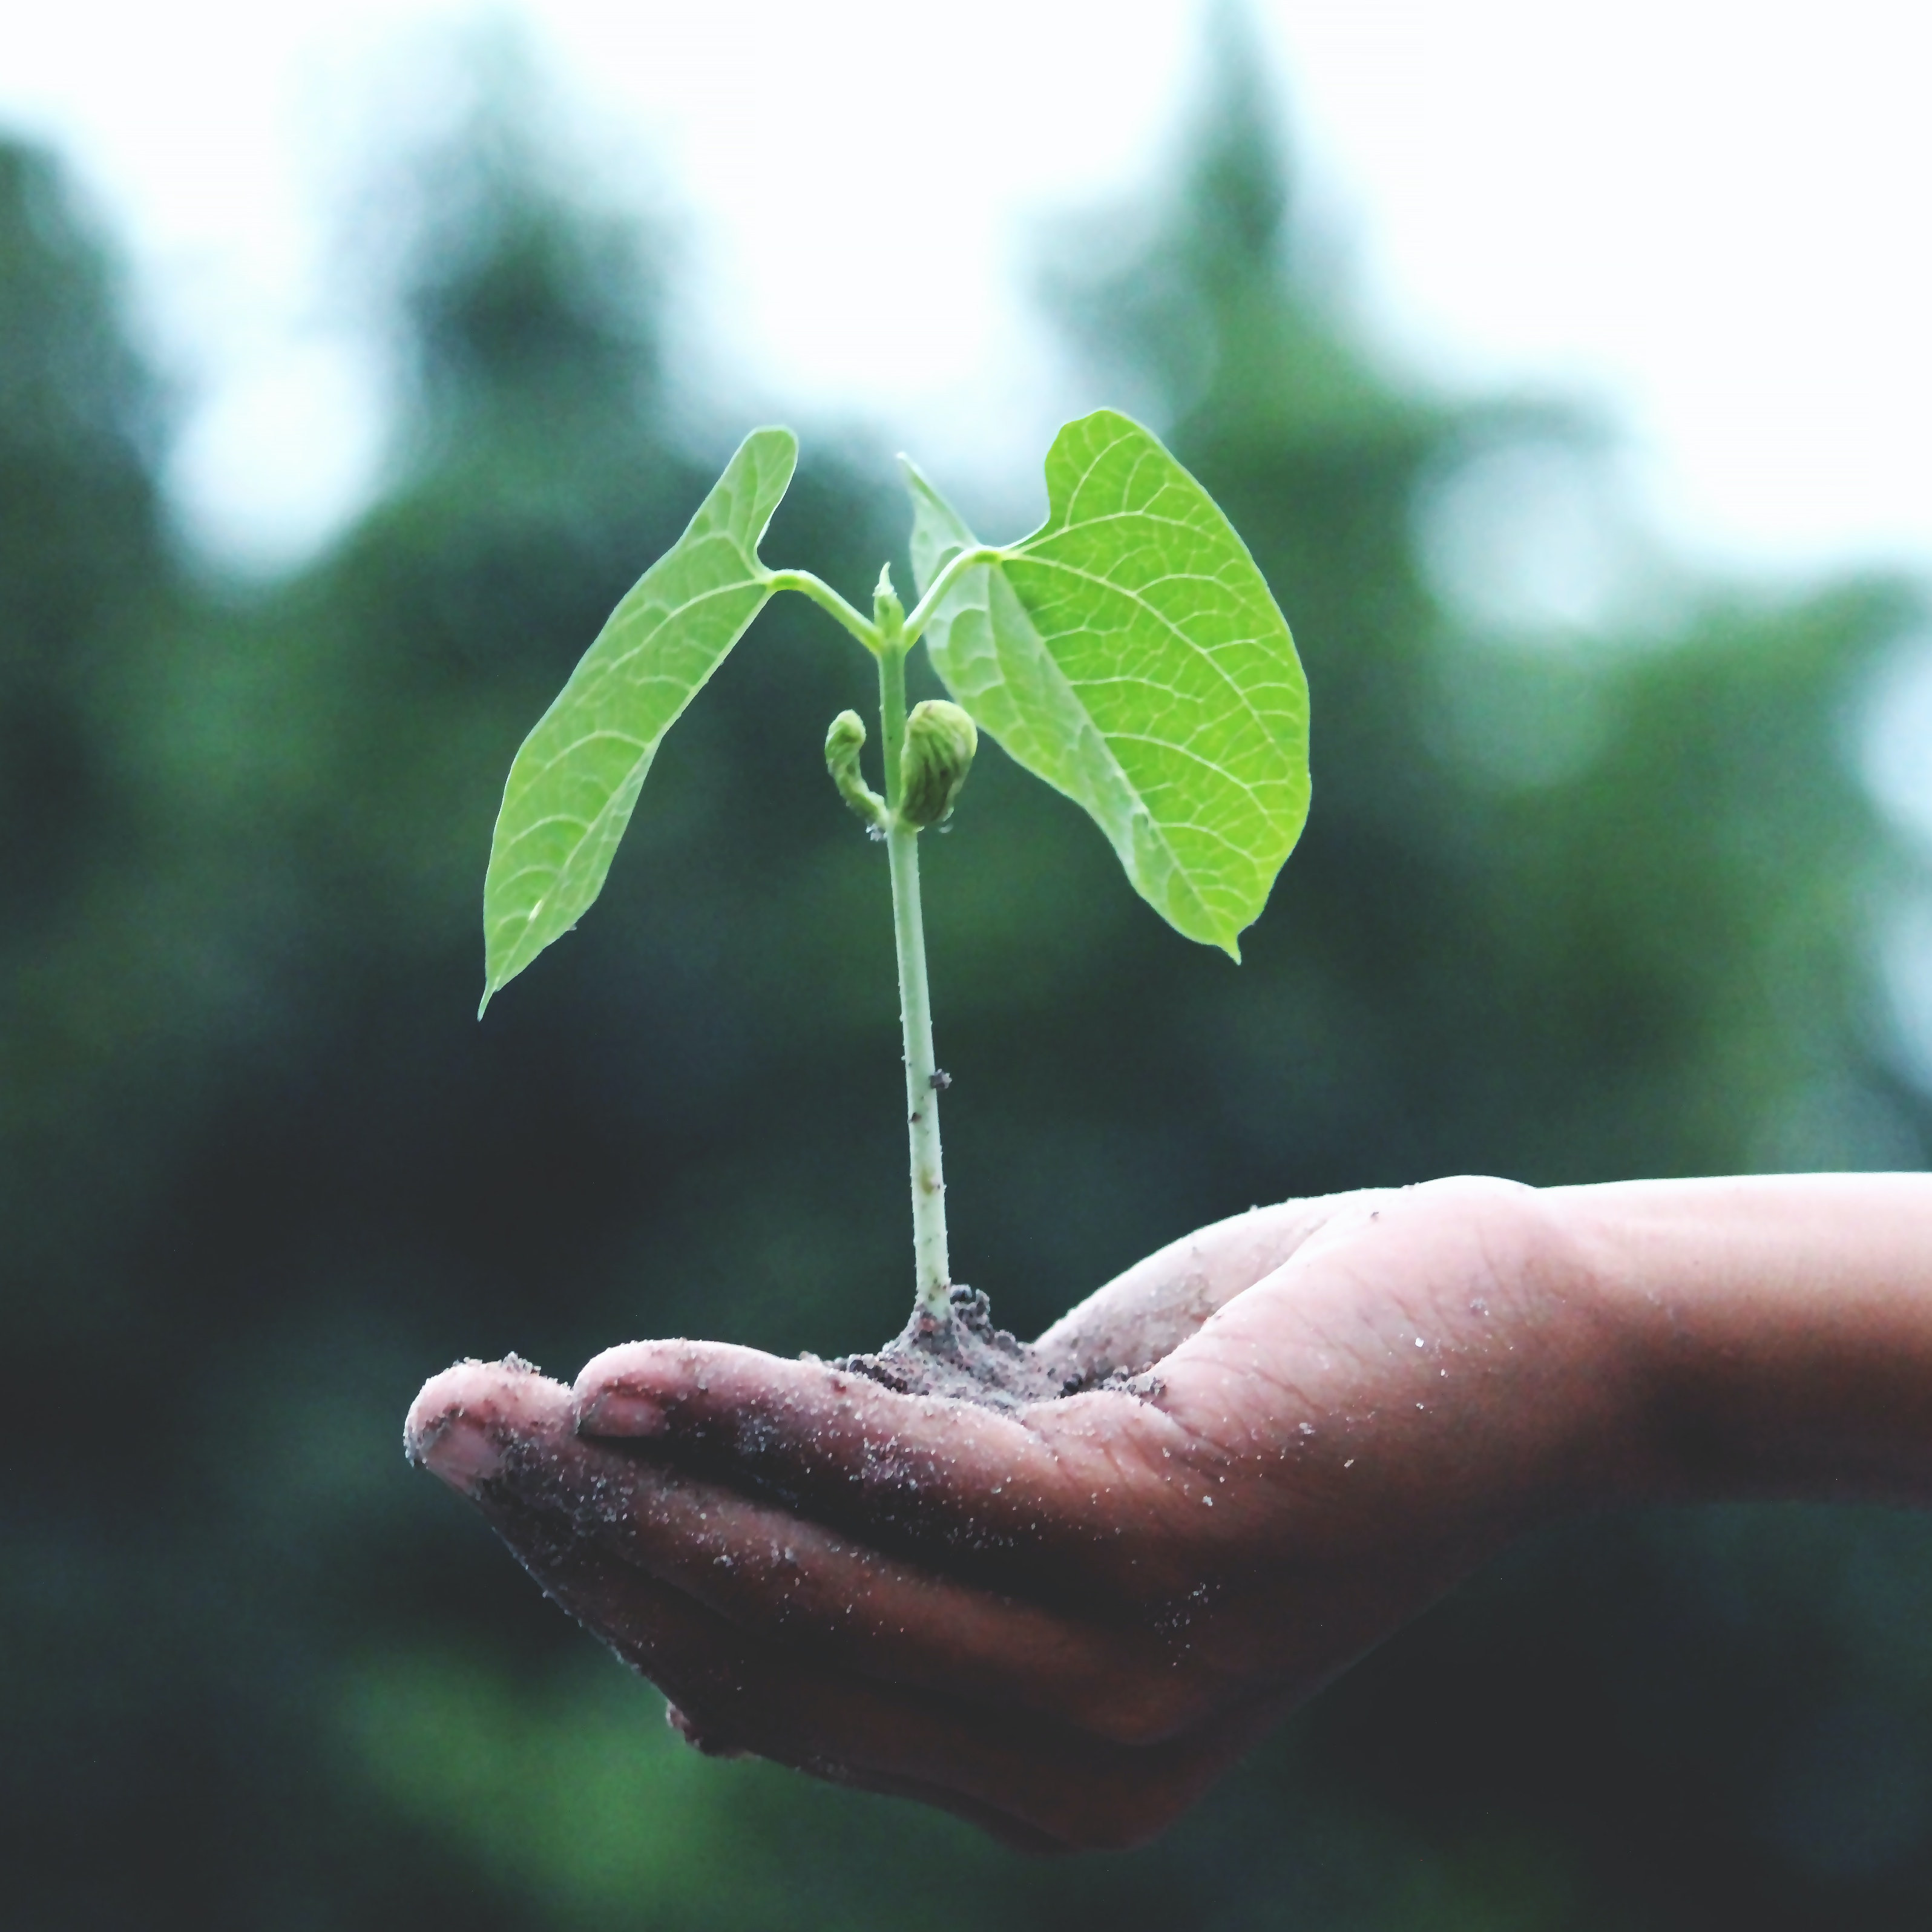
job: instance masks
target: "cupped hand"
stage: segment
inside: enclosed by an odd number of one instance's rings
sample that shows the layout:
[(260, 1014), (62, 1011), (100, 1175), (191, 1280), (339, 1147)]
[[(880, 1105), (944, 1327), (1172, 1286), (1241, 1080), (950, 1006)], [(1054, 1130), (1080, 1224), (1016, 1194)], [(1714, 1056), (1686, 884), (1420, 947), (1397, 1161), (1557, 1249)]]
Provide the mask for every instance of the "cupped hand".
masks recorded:
[(1114, 1384), (1011, 1412), (897, 1393), (822, 1363), (683, 1340), (627, 1344), (596, 1358), (569, 1390), (518, 1363), (460, 1364), (429, 1382), (410, 1413), (410, 1453), (473, 1498), (545, 1591), (670, 1696), (672, 1722), (703, 1750), (752, 1752), (843, 1782), (934, 1802), (1034, 1850), (1129, 1845), (1155, 1834), (1280, 1717), (1526, 1527), (1603, 1492), (1631, 1399), (1616, 1329), (1543, 1196), (1501, 1182), (1454, 1181), (1258, 1209), (1174, 1244), (1082, 1304), (1040, 1340), (1093, 1382)]

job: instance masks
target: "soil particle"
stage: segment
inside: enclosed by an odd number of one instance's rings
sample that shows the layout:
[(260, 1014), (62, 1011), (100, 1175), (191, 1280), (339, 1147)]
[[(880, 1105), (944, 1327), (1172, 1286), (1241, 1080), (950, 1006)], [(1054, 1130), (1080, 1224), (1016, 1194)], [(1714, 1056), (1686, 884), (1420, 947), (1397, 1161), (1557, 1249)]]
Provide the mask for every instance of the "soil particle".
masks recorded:
[(1164, 1390), (1161, 1378), (1146, 1370), (1135, 1373), (1118, 1366), (1099, 1372), (1082, 1366), (1070, 1352), (1042, 1349), (994, 1326), (987, 1295), (961, 1284), (950, 1289), (950, 1312), (942, 1322), (916, 1310), (900, 1334), (878, 1351), (838, 1358), (827, 1366), (866, 1377), (897, 1392), (957, 1400), (1007, 1412), (1096, 1388), (1120, 1391), (1156, 1401)]
[(1092, 1384), (1072, 1364), (994, 1327), (986, 1294), (959, 1284), (951, 1288), (950, 1314), (940, 1320), (916, 1310), (901, 1334), (879, 1351), (840, 1358), (831, 1366), (865, 1376), (899, 1393), (952, 1398), (998, 1410), (1012, 1411), (1078, 1392)]

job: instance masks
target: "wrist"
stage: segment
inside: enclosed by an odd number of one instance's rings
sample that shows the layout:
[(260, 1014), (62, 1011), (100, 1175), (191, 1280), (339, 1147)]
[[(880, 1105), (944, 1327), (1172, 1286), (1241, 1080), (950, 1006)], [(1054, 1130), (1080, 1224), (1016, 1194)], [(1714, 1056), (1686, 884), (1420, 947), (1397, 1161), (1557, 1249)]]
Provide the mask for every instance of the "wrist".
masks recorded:
[(1562, 1256), (1565, 1293), (1586, 1314), (1579, 1322), (1576, 1372), (1594, 1392), (1580, 1408), (1589, 1423), (1576, 1452), (1575, 1500), (1580, 1508), (1612, 1507), (1676, 1499), (1688, 1493), (1692, 1478), (1685, 1417), (1690, 1407), (1670, 1298), (1656, 1292), (1656, 1256), (1644, 1219), (1631, 1214), (1630, 1196), (1616, 1186), (1570, 1186), (1541, 1190), (1538, 1202), (1554, 1231), (1552, 1245)]
[(1670, 1434), (1661, 1423), (1666, 1393), (1652, 1306), (1631, 1288), (1634, 1276), (1614, 1220), (1592, 1196), (1598, 1190), (1524, 1188), (1518, 1198), (1521, 1228), (1516, 1275), (1522, 1285), (1510, 1346), (1513, 1354), (1540, 1357), (1548, 1385), (1535, 1460), (1538, 1515), (1545, 1520), (1658, 1498), (1672, 1486), (1668, 1460), (1659, 1447)]
[(1626, 1396), (1605, 1466), (1609, 1493), (1621, 1501), (1860, 1497), (1907, 1503), (1932, 1501), (1932, 1178), (1916, 1175), (1808, 1175), (1619, 1184), (1550, 1190), (1542, 1198), (1572, 1245), (1623, 1376)]

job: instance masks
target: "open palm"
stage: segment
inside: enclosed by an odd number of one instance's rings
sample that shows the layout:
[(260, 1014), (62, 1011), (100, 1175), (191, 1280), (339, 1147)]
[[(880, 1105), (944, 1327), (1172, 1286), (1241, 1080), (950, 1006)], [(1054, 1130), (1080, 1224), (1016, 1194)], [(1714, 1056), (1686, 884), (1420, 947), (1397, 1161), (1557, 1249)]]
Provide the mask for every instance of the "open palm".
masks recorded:
[(751, 1751), (841, 1781), (928, 1800), (1036, 1849), (1133, 1844), (1156, 1833), (1279, 1718), (1514, 1534), (1598, 1486), (1623, 1398), (1577, 1265), (1529, 1190), (1458, 1180), (1259, 1209), (1174, 1244), (1084, 1302), (1040, 1340), (1097, 1387), (1010, 1412), (892, 1392), (848, 1372), (718, 1343), (638, 1342), (606, 1352), (568, 1389), (518, 1363), (460, 1364), (427, 1384), (410, 1414), (410, 1452), (475, 1499), (544, 1589), (673, 1700), (672, 1720), (701, 1749)]

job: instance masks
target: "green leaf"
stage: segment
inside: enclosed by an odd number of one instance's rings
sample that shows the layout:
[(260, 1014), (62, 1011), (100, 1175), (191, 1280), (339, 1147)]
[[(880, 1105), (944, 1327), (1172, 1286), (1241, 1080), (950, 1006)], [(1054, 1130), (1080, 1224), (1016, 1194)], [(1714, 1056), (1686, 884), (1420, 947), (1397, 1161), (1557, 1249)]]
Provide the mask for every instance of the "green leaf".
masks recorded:
[(578, 920), (597, 898), (658, 747), (668, 730), (747, 628), (772, 592), (757, 548), (790, 480), (796, 458), (796, 439), (785, 428), (762, 428), (748, 435), (678, 542), (650, 568), (618, 605), (556, 698), (524, 742), (512, 765), (494, 835), (484, 895), (487, 984), (478, 1016), (492, 996)]
[[(1213, 500), (1150, 432), (1118, 412), (1102, 410), (1063, 428), (1047, 457), (1048, 520), (994, 564), (969, 570), (944, 600), (924, 632), (934, 663), (952, 694), (1018, 762), (1082, 806), (1102, 829), (1136, 890), (1181, 933), (1238, 956), (1238, 934), (1256, 918), (1305, 821), (1309, 801), (1307, 689), (1288, 626), (1246, 548)], [(913, 566), (922, 592), (950, 557), (977, 540), (910, 464), (906, 465), (914, 508)]]

